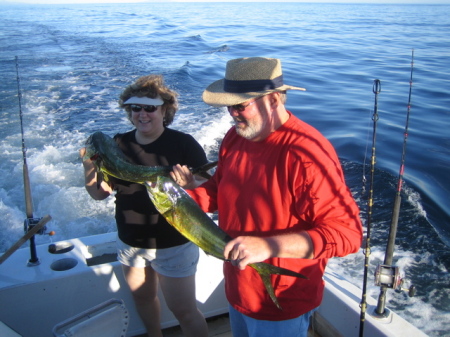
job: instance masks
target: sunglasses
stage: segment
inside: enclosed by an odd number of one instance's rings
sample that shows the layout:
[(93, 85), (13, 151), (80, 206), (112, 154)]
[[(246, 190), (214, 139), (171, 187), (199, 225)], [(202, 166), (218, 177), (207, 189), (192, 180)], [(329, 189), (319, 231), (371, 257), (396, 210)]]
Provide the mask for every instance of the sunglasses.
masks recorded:
[(130, 108), (133, 112), (139, 112), (143, 109), (145, 110), (143, 111), (150, 113), (155, 112), (158, 108), (160, 106), (150, 105), (140, 105), (132, 104), (131, 103)]
[(240, 112), (242, 112), (248, 107), (253, 104), (258, 100), (264, 96), (262, 96), (255, 99), (255, 100), (245, 105), (244, 104), (240, 104), (229, 106), (227, 106), (228, 111), (231, 112), (233, 110)]

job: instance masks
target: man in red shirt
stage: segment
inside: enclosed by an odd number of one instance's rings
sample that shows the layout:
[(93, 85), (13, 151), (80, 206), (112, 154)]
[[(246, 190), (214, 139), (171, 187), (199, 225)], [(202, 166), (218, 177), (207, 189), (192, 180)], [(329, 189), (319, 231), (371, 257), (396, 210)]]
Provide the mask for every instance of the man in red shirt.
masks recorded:
[[(230, 304), (230, 319), (233, 336), (272, 337), (276, 335), (294, 337), (306, 336), (311, 314), (321, 303), (324, 285), (322, 278), (328, 258), (356, 253), (361, 245), (362, 231), (358, 208), (345, 182), (340, 163), (333, 147), (316, 129), (297, 118), (285, 108), (286, 90), (306, 90), (284, 84), (280, 60), (254, 57), (227, 61), (225, 79), (214, 82), (203, 92), (203, 100), (209, 105), (227, 108), (235, 123), (225, 136), (221, 145), (217, 170), (211, 179), (196, 189), (188, 191), (205, 212), (219, 211), (219, 226), (233, 238), (225, 247), (224, 256), (232, 262), (224, 262), (225, 288), (227, 298)], [(283, 310), (278, 309), (269, 297), (259, 276), (254, 269), (245, 267), (249, 264), (263, 261), (307, 275), (308, 280), (282, 275), (272, 275), (272, 281), (276, 295)], [(174, 173), (184, 174), (179, 166)]]

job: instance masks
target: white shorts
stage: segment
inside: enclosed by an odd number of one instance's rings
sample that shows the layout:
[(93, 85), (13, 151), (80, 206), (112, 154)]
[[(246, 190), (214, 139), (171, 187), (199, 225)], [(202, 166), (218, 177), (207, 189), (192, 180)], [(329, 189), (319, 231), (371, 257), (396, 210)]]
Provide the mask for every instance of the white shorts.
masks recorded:
[(139, 248), (130, 246), (123, 242), (117, 237), (117, 247), (118, 261), (127, 266), (132, 267), (142, 268), (150, 266), (157, 272), (162, 275), (170, 277), (186, 277), (196, 274), (197, 266), (199, 259), (199, 248), (191, 242), (182, 245), (169, 248), (159, 249), (151, 249)]

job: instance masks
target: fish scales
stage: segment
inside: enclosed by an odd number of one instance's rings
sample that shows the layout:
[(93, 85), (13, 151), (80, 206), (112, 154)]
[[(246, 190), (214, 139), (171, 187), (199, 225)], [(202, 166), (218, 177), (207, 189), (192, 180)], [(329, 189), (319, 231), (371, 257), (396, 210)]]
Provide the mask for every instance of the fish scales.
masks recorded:
[[(162, 216), (184, 236), (205, 251), (205, 253), (226, 261), (223, 255), (224, 247), (232, 238), (219, 227), (215, 223), (182, 188), (169, 179), (162, 176), (157, 178), (156, 183), (145, 183), (149, 196), (155, 206)], [(307, 277), (301, 274), (291, 270), (279, 267), (263, 262), (249, 264), (248, 266), (254, 268), (260, 276), (271, 299), (278, 308), (282, 309), (275, 295), (270, 276), (272, 274), (285, 275), (307, 279)]]
[[(172, 170), (172, 166), (147, 166), (134, 164), (130, 163), (118, 146), (114, 139), (99, 131), (97, 131), (90, 136), (86, 142), (86, 152), (83, 157), (83, 161), (88, 159), (92, 160), (97, 169), (106, 179), (110, 176), (126, 181), (142, 184), (147, 181), (156, 181), (158, 176), (164, 176), (169, 177)], [(191, 172), (205, 178), (209, 178), (208, 170), (216, 166), (217, 162), (212, 162), (197, 168), (191, 169)]]

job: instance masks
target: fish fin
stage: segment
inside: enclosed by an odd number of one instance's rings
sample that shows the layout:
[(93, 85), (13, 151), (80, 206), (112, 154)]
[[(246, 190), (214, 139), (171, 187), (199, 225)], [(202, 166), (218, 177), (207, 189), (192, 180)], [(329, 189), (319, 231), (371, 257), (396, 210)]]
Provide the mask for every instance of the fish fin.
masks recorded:
[(218, 161), (213, 161), (215, 162), (210, 162), (206, 164), (199, 167), (195, 168), (191, 170), (192, 174), (200, 176), (204, 178), (209, 179), (211, 178), (211, 174), (208, 173), (209, 170), (217, 166)]

